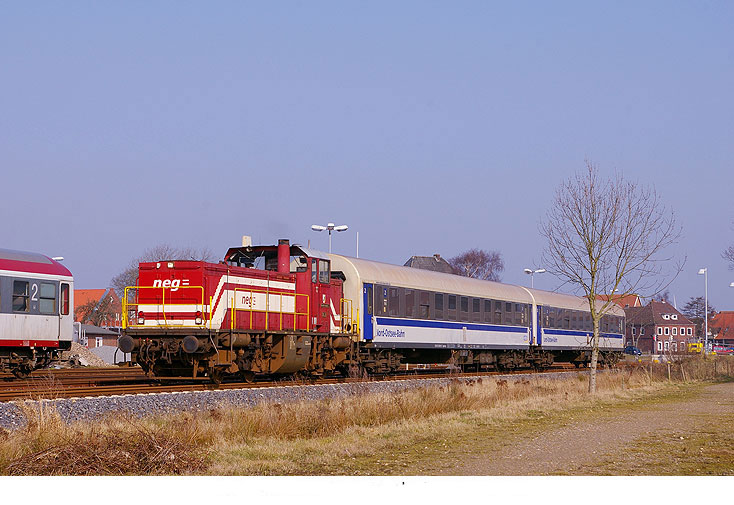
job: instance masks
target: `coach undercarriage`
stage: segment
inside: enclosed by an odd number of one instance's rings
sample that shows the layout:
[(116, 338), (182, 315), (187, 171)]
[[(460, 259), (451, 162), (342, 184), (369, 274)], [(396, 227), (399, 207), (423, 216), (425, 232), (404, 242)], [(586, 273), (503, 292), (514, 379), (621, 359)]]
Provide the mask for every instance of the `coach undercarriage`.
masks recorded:
[[(17, 348), (0, 348), (0, 371), (4, 372), (9, 371), (18, 378), (22, 378), (26, 377), (35, 370), (47, 367), (54, 361), (59, 359), (63, 348), (36, 348), (21, 347)], [(68, 346), (63, 347), (68, 349)]]

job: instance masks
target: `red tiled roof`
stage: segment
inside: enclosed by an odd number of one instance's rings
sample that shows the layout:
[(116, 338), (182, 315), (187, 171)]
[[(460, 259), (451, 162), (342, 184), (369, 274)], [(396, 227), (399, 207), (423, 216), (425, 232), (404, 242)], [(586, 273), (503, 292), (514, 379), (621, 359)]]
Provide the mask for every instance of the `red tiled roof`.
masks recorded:
[(99, 301), (104, 295), (107, 290), (105, 289), (74, 289), (74, 299), (75, 311), (80, 307), (92, 301)]
[[(634, 307), (641, 307), (640, 296), (636, 294), (630, 294), (628, 295), (612, 295), (611, 298), (616, 304), (623, 308)], [(597, 299), (602, 301), (606, 301), (610, 299), (610, 295), (597, 295)]]
[(717, 333), (716, 338), (721, 339), (734, 339), (734, 311), (723, 311), (716, 314), (709, 322), (710, 329), (712, 329)]
[[(630, 307), (625, 309), (625, 312), (628, 324), (635, 324), (644, 325), (648, 324), (667, 325), (677, 325), (681, 324), (688, 325), (694, 324), (674, 307), (665, 301), (658, 301), (652, 300), (649, 304), (643, 307)], [(664, 319), (663, 314), (673, 315), (677, 315), (677, 319)]]

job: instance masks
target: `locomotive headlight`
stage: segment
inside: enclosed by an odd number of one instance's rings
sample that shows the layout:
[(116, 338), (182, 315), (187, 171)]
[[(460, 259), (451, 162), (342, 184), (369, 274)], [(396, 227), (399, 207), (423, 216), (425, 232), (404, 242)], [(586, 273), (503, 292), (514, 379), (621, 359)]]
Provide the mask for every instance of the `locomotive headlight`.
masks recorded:
[(174, 267), (174, 263), (172, 262), (168, 262), (167, 265), (168, 268), (172, 268)]
[(143, 325), (145, 321), (144, 313), (142, 312), (138, 312), (138, 323), (139, 325)]
[(202, 324), (202, 315), (201, 311), (197, 311), (195, 315), (195, 324), (200, 325)]

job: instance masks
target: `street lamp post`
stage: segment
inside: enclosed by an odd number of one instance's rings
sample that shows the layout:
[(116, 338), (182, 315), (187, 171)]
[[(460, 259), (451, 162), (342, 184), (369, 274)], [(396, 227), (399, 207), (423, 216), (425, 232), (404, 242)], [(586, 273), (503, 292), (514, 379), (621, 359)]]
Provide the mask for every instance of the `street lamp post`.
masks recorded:
[(333, 223), (329, 223), (325, 226), (313, 224), (310, 228), (314, 231), (320, 232), (328, 229), (329, 237), (329, 254), (332, 250), (332, 244), (331, 239), (332, 231), (338, 231), (336, 232), (346, 231), (349, 227), (346, 225), (339, 225), (337, 226)]
[(544, 269), (538, 269), (534, 270), (526, 268), (524, 271), (525, 273), (530, 275), (531, 277), (531, 288), (534, 288), (534, 274), (538, 273), (539, 274), (544, 273), (547, 271)]
[(705, 325), (704, 338), (704, 356), (707, 352), (708, 346), (707, 342), (708, 342), (708, 317), (707, 294), (707, 268), (701, 268), (698, 272), (699, 275), (704, 275), (705, 279), (705, 302), (704, 321)]

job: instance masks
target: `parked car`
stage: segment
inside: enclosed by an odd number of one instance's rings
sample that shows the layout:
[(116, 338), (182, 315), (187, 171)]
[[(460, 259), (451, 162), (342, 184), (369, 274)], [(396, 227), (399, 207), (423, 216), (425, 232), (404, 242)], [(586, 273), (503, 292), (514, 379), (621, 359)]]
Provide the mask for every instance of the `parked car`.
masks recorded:
[(642, 353), (640, 349), (634, 346), (625, 346), (623, 353), (636, 356), (640, 356)]

